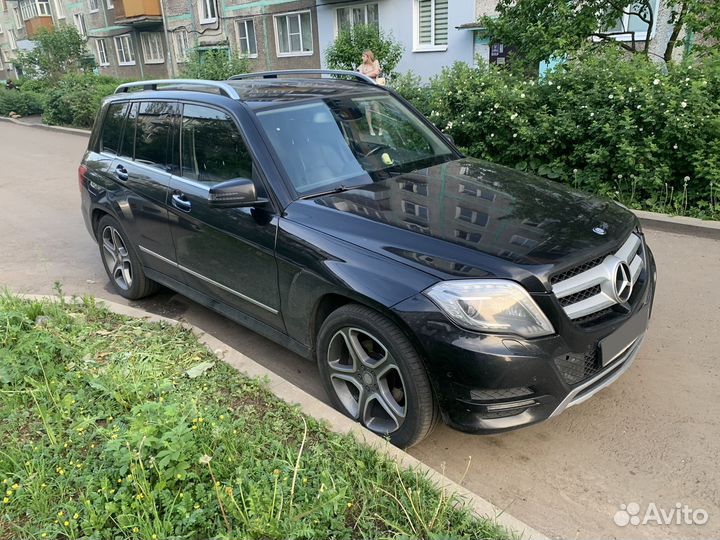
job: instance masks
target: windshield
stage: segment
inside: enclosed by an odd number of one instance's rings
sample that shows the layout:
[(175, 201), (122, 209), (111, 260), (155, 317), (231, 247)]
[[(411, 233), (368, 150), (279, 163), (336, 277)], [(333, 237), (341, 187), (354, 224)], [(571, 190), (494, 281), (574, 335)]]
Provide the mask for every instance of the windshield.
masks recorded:
[(341, 97), (265, 110), (256, 114), (285, 168), (296, 191), (302, 196), (372, 183), (393, 174), (399, 174), (447, 161), (455, 156), (446, 143), (396, 99), (389, 95), (364, 97)]

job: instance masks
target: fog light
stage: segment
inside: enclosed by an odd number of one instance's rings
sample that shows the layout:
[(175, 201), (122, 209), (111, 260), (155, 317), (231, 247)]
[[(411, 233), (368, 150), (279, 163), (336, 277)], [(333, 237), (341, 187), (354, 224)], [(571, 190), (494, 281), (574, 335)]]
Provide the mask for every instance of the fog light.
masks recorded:
[(526, 400), (511, 402), (492, 404), (487, 405), (486, 407), (489, 412), (503, 411), (518, 408), (526, 408), (533, 405), (538, 403), (533, 399)]

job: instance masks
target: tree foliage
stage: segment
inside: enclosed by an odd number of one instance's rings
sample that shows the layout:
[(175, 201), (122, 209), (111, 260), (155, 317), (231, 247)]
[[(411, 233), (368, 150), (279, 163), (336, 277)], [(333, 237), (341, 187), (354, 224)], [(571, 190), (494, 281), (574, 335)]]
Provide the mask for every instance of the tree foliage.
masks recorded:
[(237, 74), (246, 73), (250, 70), (250, 63), (247, 57), (241, 56), (234, 56), (224, 49), (220, 49), (201, 51), (195, 49), (189, 53), (188, 61), (184, 66), (181, 72), (181, 77), (192, 79), (218, 80), (219, 81), (226, 80), (230, 77)]
[(355, 70), (362, 61), (362, 52), (369, 48), (378, 60), (385, 75), (392, 75), (404, 52), (403, 46), (395, 40), (392, 34), (388, 34), (373, 25), (356, 25), (349, 29), (343, 29), (338, 35), (334, 43), (325, 50), (325, 57), (328, 67), (332, 69)]
[(40, 28), (34, 38), (35, 48), (30, 51), (22, 52), (19, 56), (19, 63), (25, 75), (55, 81), (63, 75), (70, 73), (77, 73), (85, 64), (85, 60), (88, 55), (86, 51), (86, 40), (74, 26), (62, 25), (51, 29)]
[[(497, 7), (498, 18), (486, 16), (480, 19), (493, 39), (515, 47), (521, 60), (536, 67), (538, 62), (572, 53), (592, 39), (598, 43), (613, 43), (631, 53), (649, 54), (651, 33), (647, 32), (644, 40), (616, 41), (612, 29), (624, 15), (635, 17), (651, 28), (656, 25), (667, 23), (674, 27), (662, 57), (668, 62), (672, 59), (672, 53), (685, 29), (701, 34), (716, 41), (720, 36), (720, 3), (715, 0), (599, 0), (499, 0)], [(670, 14), (668, 20), (660, 20), (659, 15), (661, 5)]]

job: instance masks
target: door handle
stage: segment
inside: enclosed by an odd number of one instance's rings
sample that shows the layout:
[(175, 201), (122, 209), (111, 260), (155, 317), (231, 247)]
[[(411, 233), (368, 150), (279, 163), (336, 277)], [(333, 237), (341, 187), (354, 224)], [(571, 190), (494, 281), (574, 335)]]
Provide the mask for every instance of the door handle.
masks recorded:
[(127, 170), (122, 164), (118, 164), (115, 170), (116, 177), (120, 180), (123, 181), (127, 181), (129, 177), (128, 171)]
[(172, 193), (172, 205), (176, 208), (182, 211), (186, 212), (190, 212), (192, 207), (192, 203), (186, 199), (183, 193)]

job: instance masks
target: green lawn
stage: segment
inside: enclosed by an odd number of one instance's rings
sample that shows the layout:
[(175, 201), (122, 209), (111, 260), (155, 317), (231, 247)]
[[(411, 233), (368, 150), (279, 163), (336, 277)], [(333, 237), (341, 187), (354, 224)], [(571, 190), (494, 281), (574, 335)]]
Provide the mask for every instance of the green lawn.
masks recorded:
[(500, 538), (509, 536), (502, 529), (475, 516), (414, 472), (400, 471), (395, 464), (349, 437), (336, 435), (272, 395), (261, 382), (247, 378), (215, 358), (186, 329), (113, 315), (88, 297), (78, 304), (61, 300), (54, 303), (21, 300), (7, 293), (0, 298), (0, 479), (4, 493), (0, 513), (0, 538), (209, 538), (439, 537)]

